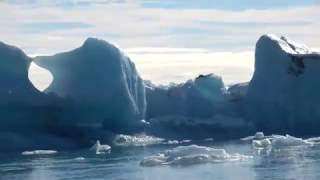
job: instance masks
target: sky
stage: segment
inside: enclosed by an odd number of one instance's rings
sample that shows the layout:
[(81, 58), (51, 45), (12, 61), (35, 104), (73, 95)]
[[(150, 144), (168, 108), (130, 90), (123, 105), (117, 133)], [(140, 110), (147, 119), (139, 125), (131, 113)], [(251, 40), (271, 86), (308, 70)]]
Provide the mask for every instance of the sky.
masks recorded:
[(223, 77), (226, 84), (230, 84), (250, 80), (253, 71), (255, 43), (262, 34), (269, 34), (284, 35), (298, 42), (305, 44), (310, 47), (320, 48), (320, 24), (319, 20), (320, 14), (320, 0), (270, 0), (266, 1), (250, 0), (150, 0), (14, 0), (0, 0), (0, 41), (20, 47), (30, 56), (46, 54), (54, 54), (58, 52), (70, 50), (80, 46), (87, 37), (95, 37), (103, 39), (113, 43), (123, 50), (135, 63), (143, 78), (152, 80), (156, 83), (181, 82), (194, 77), (201, 73), (214, 73)]

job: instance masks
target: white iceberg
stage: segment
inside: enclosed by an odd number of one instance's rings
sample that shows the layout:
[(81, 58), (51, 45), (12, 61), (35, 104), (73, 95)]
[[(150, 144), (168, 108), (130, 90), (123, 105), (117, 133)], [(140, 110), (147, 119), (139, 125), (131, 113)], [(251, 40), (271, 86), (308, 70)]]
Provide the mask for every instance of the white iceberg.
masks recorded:
[(255, 71), (252, 79), (249, 85), (244, 104), (246, 105), (246, 117), (250, 120), (257, 126), (257, 129), (261, 129), (267, 132), (286, 132), (304, 135), (318, 134), (320, 122), (316, 120), (320, 118), (319, 104), (320, 94), (320, 87), (318, 83), (320, 75), (320, 53), (315, 52), (303, 45), (294, 42), (284, 37), (280, 38), (274, 35), (263, 35), (258, 41), (256, 45), (255, 56)]
[[(145, 91), (144, 83), (137, 71), (134, 64), (123, 52), (113, 45), (103, 40), (91, 38), (88, 38), (82, 46), (69, 52), (61, 53), (51, 56), (40, 56), (34, 58), (34, 62), (38, 65), (50, 71), (53, 76), (53, 81), (45, 91), (47, 93), (54, 93), (61, 97), (69, 99), (71, 102), (64, 107), (64, 113), (60, 114), (60, 124), (65, 123), (77, 127), (81, 126), (81, 128), (91, 127), (93, 123), (95, 127), (107, 129), (116, 132), (129, 132), (136, 131), (144, 125), (140, 120), (144, 118), (146, 108)], [(70, 122), (72, 118), (75, 122)]]

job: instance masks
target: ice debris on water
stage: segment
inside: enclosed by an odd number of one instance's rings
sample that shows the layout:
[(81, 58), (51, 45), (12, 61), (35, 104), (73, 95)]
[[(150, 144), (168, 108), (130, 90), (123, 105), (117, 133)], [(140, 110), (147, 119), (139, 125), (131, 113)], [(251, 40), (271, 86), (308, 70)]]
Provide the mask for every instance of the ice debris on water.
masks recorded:
[(254, 136), (250, 136), (243, 138), (239, 139), (242, 141), (252, 141), (252, 146), (255, 148), (281, 148), (296, 146), (310, 145), (314, 145), (319, 143), (320, 142), (320, 138), (313, 138), (305, 139), (299, 138), (286, 134), (285, 136), (281, 135), (276, 135), (266, 136), (265, 137), (263, 132), (257, 132)]
[(32, 151), (25, 151), (20, 154), (24, 155), (48, 155), (55, 154), (58, 152), (55, 150), (36, 150)]
[(204, 146), (192, 145), (187, 146), (179, 146), (170, 150), (168, 150), (155, 156), (151, 156), (144, 159), (140, 162), (140, 166), (160, 166), (167, 165), (184, 166), (196, 164), (209, 163), (225, 162), (236, 161), (247, 160), (252, 158), (252, 156), (242, 155), (237, 153), (233, 154), (229, 154), (223, 149), (217, 149), (209, 147)]
[(82, 161), (86, 159), (83, 157), (77, 157), (73, 159), (77, 161)]
[(133, 136), (121, 134), (119, 135), (117, 135), (114, 140), (114, 144), (118, 146), (144, 146), (156, 144), (160, 144), (164, 142), (165, 140), (161, 138), (150, 136), (144, 134), (134, 135)]
[(96, 154), (103, 154), (110, 153), (111, 150), (111, 146), (107, 145), (105, 145), (101, 144), (99, 140), (97, 140), (95, 144), (90, 148), (90, 150), (95, 151)]

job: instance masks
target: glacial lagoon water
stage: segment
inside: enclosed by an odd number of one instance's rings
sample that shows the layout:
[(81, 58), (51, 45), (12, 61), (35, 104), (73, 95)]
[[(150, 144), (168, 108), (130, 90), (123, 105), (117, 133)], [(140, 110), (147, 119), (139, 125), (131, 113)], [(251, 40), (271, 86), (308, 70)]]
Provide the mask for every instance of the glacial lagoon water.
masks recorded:
[[(91, 179), (96, 180), (100, 179), (117, 180), (195, 180), (199, 179), (204, 180), (214, 179), (223, 180), (261, 180), (278, 179), (297, 180), (306, 179), (310, 180), (315, 179), (320, 179), (320, 145), (307, 145), (285, 146), (277, 149), (261, 150), (261, 151), (254, 149), (250, 143), (238, 141), (225, 142), (205, 141), (186, 141), (181, 144), (171, 143), (167, 143), (145, 146), (120, 146), (112, 147), (111, 153), (101, 154), (97, 154), (87, 149), (76, 151), (59, 151), (55, 154), (39, 155), (23, 155), (19, 153), (0, 154), (0, 180), (54, 180), (73, 179), (82, 180)], [(219, 161), (189, 164), (175, 164), (155, 166), (150, 167), (142, 166), (141, 163), (146, 157), (154, 156), (159, 153), (168, 151), (180, 146), (188, 146), (192, 144), (204, 147), (222, 149), (231, 154), (237, 153), (251, 157), (232, 161)]]

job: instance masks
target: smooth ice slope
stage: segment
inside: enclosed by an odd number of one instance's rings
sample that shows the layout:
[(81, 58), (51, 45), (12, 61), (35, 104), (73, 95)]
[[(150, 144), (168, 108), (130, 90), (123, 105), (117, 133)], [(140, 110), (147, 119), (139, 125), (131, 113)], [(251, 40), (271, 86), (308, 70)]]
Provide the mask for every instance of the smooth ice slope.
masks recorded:
[(119, 49), (105, 41), (92, 38), (88, 38), (81, 47), (69, 52), (59, 54), (52, 56), (35, 57), (35, 62), (39, 65), (49, 70), (52, 74), (54, 79), (51, 85), (44, 92), (57, 94), (58, 96), (69, 99), (72, 103), (65, 108), (63, 114), (60, 118), (60, 123), (63, 124), (67, 121), (71, 126), (75, 126), (83, 128), (101, 128), (119, 132), (132, 130), (136, 128), (140, 125), (140, 120), (144, 118), (146, 105), (145, 100), (145, 93), (144, 84), (137, 71), (134, 64)]
[(284, 37), (279, 38), (273, 35), (264, 35), (258, 41), (256, 45), (255, 60), (255, 72), (249, 86), (246, 99), (247, 105), (247, 114), (249, 119), (254, 122), (258, 130), (274, 133), (279, 132), (284, 132), (296, 135), (305, 135), (318, 134), (318, 128), (320, 124), (320, 101), (320, 86), (319, 82), (320, 68), (320, 54), (312, 51), (303, 45), (300, 45)]

